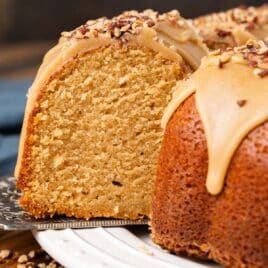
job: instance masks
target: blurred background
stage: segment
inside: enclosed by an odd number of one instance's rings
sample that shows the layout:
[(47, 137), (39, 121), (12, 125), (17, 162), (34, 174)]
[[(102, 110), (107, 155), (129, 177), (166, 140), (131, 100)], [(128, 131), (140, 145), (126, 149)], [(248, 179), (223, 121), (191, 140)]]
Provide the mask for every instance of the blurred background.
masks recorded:
[(135, 9), (140, 10), (151, 8), (162, 12), (177, 8), (185, 18), (190, 18), (217, 11), (224, 10), (241, 5), (260, 5), (266, 2), (261, 0), (163, 0), (112, 0), (108, 1), (100, 0), (52, 0), (48, 1), (44, 0), (0, 0), (0, 175), (12, 175), (17, 153), (19, 135), (21, 127), (26, 99), (26, 94), (46, 51), (56, 43), (61, 31), (70, 30), (82, 24), (88, 20), (103, 16), (111, 17), (125, 10)]

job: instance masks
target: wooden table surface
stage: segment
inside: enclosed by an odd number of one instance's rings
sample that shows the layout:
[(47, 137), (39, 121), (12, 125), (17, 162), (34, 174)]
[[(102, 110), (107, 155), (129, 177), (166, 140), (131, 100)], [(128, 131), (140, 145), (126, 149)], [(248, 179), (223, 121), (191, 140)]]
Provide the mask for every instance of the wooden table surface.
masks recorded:
[[(55, 42), (50, 42), (46, 41), (44, 42), (25, 43), (0, 45), (0, 79), (10, 80), (23, 79), (33, 79), (37, 70), (41, 63), (42, 58), (45, 53)], [(41, 249), (34, 239), (30, 231), (15, 232), (13, 231), (0, 231), (0, 268), (17, 267), (16, 261), (10, 262), (10, 264), (1, 264), (1, 251), (6, 249), (11, 250), (20, 254), (26, 254), (33, 250), (37, 251)]]

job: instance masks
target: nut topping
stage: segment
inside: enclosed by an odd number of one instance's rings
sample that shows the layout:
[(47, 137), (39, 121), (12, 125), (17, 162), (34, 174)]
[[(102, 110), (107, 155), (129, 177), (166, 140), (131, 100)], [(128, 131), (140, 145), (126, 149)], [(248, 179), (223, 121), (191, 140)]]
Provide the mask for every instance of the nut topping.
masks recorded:
[(241, 41), (238, 41), (241, 34), (245, 34), (245, 38), (251, 35), (258, 37), (258, 32), (262, 32), (268, 24), (268, 6), (265, 5), (260, 7), (240, 7), (228, 10), (225, 12), (214, 13), (191, 20), (190, 21), (196, 28), (198, 32), (203, 38), (205, 42), (209, 47), (213, 49), (220, 48), (224, 47), (241, 45)]
[(261, 78), (268, 76), (268, 46), (265, 42), (261, 41), (256, 41), (250, 40), (246, 45), (238, 47), (230, 48), (223, 50), (218, 50), (214, 51), (209, 54), (209, 58), (213, 58), (213, 56), (216, 60), (211, 62), (216, 62), (219, 68), (223, 68), (226, 63), (230, 62), (247, 65), (253, 68), (253, 73)]
[(123, 42), (128, 39), (123, 36), (126, 34), (137, 34), (141, 28), (151, 28), (155, 26), (158, 21), (167, 21), (176, 27), (185, 27), (185, 22), (181, 18), (179, 12), (175, 10), (165, 13), (161, 15), (159, 13), (152, 10), (146, 10), (142, 12), (133, 11), (129, 11), (125, 12), (118, 16), (111, 19), (105, 17), (94, 20), (89, 20), (83, 25), (70, 32), (63, 32), (62, 36), (68, 39), (80, 39), (94, 37), (98, 37), (99, 33), (116, 39), (122, 39)]
[(246, 104), (247, 100), (243, 99), (241, 100), (237, 100), (237, 103), (239, 107), (242, 107)]

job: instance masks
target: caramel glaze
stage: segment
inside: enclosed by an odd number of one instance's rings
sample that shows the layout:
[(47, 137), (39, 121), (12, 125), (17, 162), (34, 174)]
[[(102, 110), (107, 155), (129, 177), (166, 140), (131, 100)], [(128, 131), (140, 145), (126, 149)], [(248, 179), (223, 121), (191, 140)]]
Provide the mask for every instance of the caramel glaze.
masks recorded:
[[(184, 102), (186, 98), (195, 93), (196, 105), (203, 123), (206, 136), (209, 159), (206, 185), (208, 192), (214, 195), (219, 194), (223, 188), (225, 176), (233, 155), (244, 138), (254, 128), (268, 120), (268, 77), (259, 74), (265, 73), (266, 69), (261, 70), (258, 68), (253, 69), (251, 65), (254, 56), (254, 65), (257, 66), (256, 60), (263, 60), (259, 64), (265, 68), (266, 61), (268, 50), (264, 43), (259, 44), (255, 43), (255, 48), (252, 44), (235, 51), (230, 51), (221, 55), (212, 55), (203, 60), (201, 67), (192, 75), (190, 79), (179, 84), (174, 96), (163, 117), (162, 125), (165, 126), (171, 116), (178, 106)], [(248, 52), (252, 53), (253, 49), (255, 54), (251, 55), (249, 61)]]

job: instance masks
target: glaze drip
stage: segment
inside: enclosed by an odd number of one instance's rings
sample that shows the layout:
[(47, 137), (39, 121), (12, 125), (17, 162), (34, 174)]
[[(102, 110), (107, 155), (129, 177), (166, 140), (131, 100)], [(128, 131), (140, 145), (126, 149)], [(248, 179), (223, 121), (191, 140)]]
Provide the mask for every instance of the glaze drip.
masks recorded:
[[(242, 47), (231, 50), (227, 52), (218, 54), (214, 52), (213, 54), (203, 60), (201, 67), (193, 74), (189, 80), (179, 83), (178, 88), (164, 115), (162, 122), (164, 128), (169, 119), (180, 104), (190, 96), (195, 93), (196, 103), (204, 128), (207, 142), (209, 162), (206, 182), (206, 186), (209, 193), (215, 195), (220, 193), (224, 185), (224, 180), (231, 160), (234, 153), (245, 136), (257, 126), (268, 120), (268, 76), (263, 75), (267, 71), (268, 48), (263, 42), (255, 42)], [(220, 65), (221, 60), (225, 62)]]

